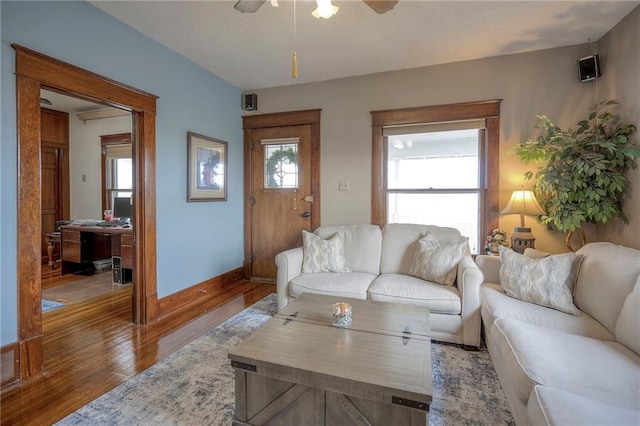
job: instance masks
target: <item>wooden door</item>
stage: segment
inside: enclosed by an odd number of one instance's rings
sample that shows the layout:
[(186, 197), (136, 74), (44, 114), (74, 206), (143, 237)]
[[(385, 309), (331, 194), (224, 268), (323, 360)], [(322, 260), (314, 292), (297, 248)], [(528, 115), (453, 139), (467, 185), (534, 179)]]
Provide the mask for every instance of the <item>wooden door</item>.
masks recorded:
[[(41, 114), (41, 216), (41, 255), (43, 264), (53, 260), (48, 258), (48, 240), (45, 235), (55, 231), (55, 222), (69, 218), (69, 164), (68, 160), (69, 136), (68, 114), (54, 110), (42, 109)], [(57, 250), (58, 246), (53, 248)]]
[(250, 196), (251, 244), (251, 279), (274, 281), (276, 276), (275, 256), (281, 251), (302, 245), (301, 231), (312, 229), (312, 204), (316, 195), (312, 191), (312, 168), (311, 125), (290, 126), (253, 129), (251, 135), (251, 173)]

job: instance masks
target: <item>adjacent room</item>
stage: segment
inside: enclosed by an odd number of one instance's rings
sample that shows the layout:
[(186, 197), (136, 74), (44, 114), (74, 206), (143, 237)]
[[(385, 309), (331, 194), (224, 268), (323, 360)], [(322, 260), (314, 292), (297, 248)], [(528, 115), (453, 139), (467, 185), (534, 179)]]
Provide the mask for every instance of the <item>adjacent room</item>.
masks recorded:
[(1, 1), (0, 290), (1, 424), (421, 425), (430, 424), (527, 425), (640, 424), (640, 136), (640, 1), (539, 2), (368, 0), (73, 1)]

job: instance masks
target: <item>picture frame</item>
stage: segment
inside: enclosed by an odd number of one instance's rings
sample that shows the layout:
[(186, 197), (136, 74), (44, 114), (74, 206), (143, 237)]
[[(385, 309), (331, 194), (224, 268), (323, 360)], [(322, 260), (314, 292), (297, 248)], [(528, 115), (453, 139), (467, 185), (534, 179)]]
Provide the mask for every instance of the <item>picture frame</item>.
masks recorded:
[(191, 132), (187, 132), (187, 202), (210, 201), (227, 201), (227, 149), (228, 145), (227, 142), (201, 135)]

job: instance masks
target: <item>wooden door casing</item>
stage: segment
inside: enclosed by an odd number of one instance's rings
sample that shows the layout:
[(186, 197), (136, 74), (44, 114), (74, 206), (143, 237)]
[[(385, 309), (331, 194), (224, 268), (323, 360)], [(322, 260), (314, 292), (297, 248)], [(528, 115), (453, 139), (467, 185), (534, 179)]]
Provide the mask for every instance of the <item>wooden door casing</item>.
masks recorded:
[[(321, 221), (320, 213), (321, 209), (320, 190), (320, 117), (321, 109), (243, 116), (244, 144), (244, 191), (245, 197), (244, 224), (245, 247), (244, 270), (245, 278), (257, 277), (253, 272), (253, 255), (254, 251), (253, 242), (257, 240), (254, 234), (254, 228), (263, 226), (259, 221), (252, 220), (252, 184), (255, 172), (252, 166), (252, 148), (253, 132), (270, 128), (308, 125), (310, 129), (310, 168), (309, 173), (311, 193), (301, 196), (313, 195), (313, 202), (305, 204), (310, 213), (308, 229), (315, 229), (320, 225)], [(264, 262), (271, 264), (273, 277), (267, 280), (273, 280), (275, 276), (275, 252), (272, 257), (266, 254)], [(298, 231), (291, 246), (295, 247), (301, 245), (301, 231)], [(266, 215), (262, 220), (273, 221), (279, 219), (273, 215)]]
[(41, 376), (43, 372), (43, 345), (41, 299), (41, 256), (39, 250), (41, 234), (41, 183), (40, 179), (41, 121), (40, 93), (43, 88), (82, 97), (112, 106), (124, 108), (131, 111), (133, 116), (133, 141), (136, 172), (134, 176), (135, 256), (133, 299), (133, 315), (135, 324), (144, 325), (157, 319), (156, 263), (155, 176), (155, 136), (156, 96), (31, 50), (16, 44), (12, 44), (15, 54), (18, 143), (18, 159), (17, 183), (18, 201), (17, 224), (20, 234), (17, 243), (18, 326), (19, 382), (23, 383)]
[[(251, 190), (252, 250), (252, 279), (275, 280), (276, 276), (275, 257), (279, 252), (302, 245), (301, 230), (311, 231), (311, 205), (314, 195), (311, 190), (311, 125), (277, 127), (261, 129), (255, 129), (252, 133), (252, 171)], [(280, 143), (297, 145), (297, 167), (298, 173), (297, 186), (293, 188), (266, 188), (265, 147)]]

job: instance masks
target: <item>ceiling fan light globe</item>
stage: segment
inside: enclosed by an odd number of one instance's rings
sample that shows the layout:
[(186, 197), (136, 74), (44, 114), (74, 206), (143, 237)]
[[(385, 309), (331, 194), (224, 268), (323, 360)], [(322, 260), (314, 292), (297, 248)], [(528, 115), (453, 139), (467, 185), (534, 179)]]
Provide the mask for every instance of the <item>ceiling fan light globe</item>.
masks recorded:
[(328, 19), (337, 13), (340, 8), (331, 4), (331, 0), (316, 0), (317, 4), (317, 7), (312, 13), (313, 16), (318, 19), (321, 18)]

